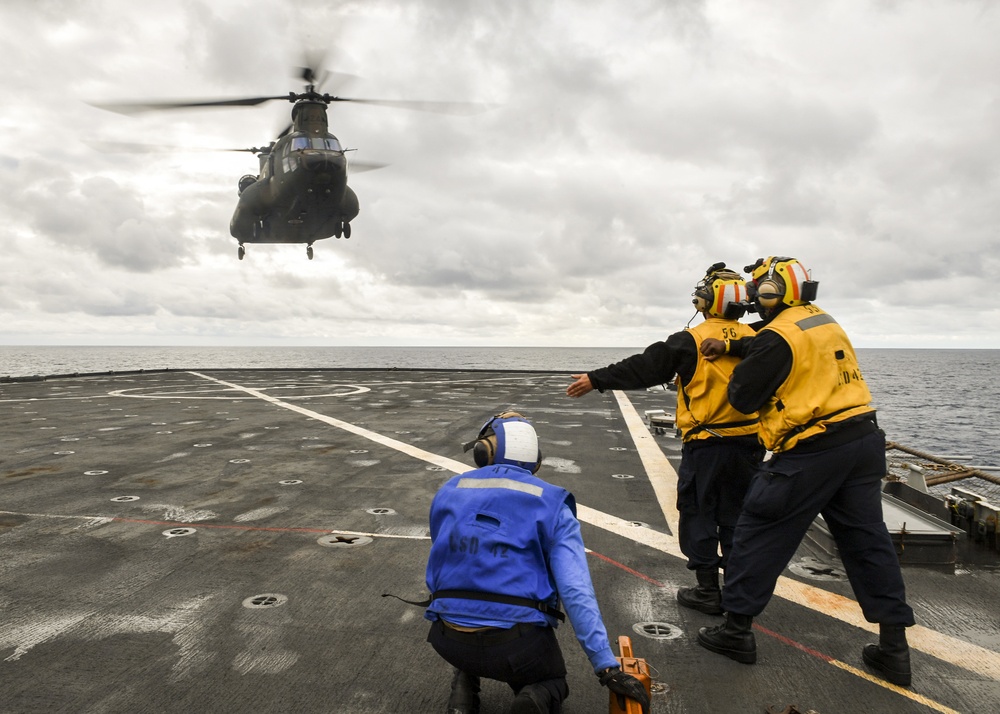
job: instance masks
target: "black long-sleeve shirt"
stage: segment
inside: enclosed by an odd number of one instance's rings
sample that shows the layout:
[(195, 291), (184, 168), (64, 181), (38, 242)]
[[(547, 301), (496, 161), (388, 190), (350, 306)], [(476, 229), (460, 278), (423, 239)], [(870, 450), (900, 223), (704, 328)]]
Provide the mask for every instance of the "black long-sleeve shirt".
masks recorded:
[(676, 373), (683, 384), (687, 384), (693, 376), (697, 364), (698, 354), (698, 346), (690, 332), (682, 331), (670, 335), (666, 340), (651, 344), (641, 353), (629, 357), (621, 361), (588, 373), (592, 386), (602, 392), (609, 389), (624, 390), (646, 388), (671, 381)]
[(757, 411), (766, 404), (788, 377), (791, 371), (793, 360), (791, 348), (785, 340), (776, 332), (768, 330), (751, 337), (731, 341), (729, 354), (741, 358), (733, 371), (728, 388), (728, 398), (731, 405), (740, 412), (749, 414)]

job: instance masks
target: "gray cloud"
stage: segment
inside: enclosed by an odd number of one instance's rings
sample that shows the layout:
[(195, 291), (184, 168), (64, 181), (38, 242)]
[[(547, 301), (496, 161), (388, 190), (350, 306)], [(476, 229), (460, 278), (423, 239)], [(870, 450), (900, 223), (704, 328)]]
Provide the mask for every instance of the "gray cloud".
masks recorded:
[[(970, 3), (782, 3), (767, 14), (749, 5), (647, 0), (623, 10), (608, 0), (476, 4), (429, 0), (252, 2), (191, 0), (140, 8), (122, 0), (82, 3), (49, 1), (0, 5), (0, 35), (9, 51), (0, 121), (0, 199), (5, 260), (0, 263), (0, 336), (59, 332), (100, 342), (193, 336), (232, 341), (565, 344), (639, 346), (676, 329), (691, 317), (690, 292), (706, 267), (719, 259), (739, 268), (761, 255), (798, 256), (821, 282), (820, 302), (850, 327), (859, 345), (986, 346), (974, 328), (953, 319), (969, 294), (988, 293), (999, 266), (1000, 88), (994, 78), (999, 19), (993, 5)], [(243, 148), (265, 144), (288, 122), (289, 104), (124, 117), (92, 108), (85, 101), (255, 96), (300, 89), (292, 68), (311, 56), (356, 79), (333, 78), (330, 89), (346, 96), (491, 103), (490, 111), (459, 117), (340, 103), (330, 109), (331, 128), (358, 158), (390, 165), (350, 179), (362, 203), (352, 239), (317, 242), (315, 261), (307, 261), (302, 246), (252, 245), (241, 263), (228, 229), (240, 175), (257, 169), (250, 155), (168, 150), (135, 156), (95, 149), (91, 139), (198, 148)]]

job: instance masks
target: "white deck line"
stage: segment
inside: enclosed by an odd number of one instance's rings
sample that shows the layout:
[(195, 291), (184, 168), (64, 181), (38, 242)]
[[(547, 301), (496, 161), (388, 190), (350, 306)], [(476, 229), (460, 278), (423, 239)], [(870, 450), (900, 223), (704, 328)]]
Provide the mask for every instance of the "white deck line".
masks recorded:
[[(911, 647), (967, 670), (1000, 682), (1000, 654), (965, 641), (916, 625), (908, 629), (908, 640)], [(664, 499), (669, 503), (670, 493), (676, 494), (676, 474), (624, 393), (614, 392), (624, 417), (668, 522), (674, 531), (676, 523), (676, 507), (669, 514)], [(450, 458), (437, 455), (366, 429), (281, 400), (256, 390), (220, 380), (192, 371), (192, 375), (238, 390), (267, 402), (344, 430), (435, 465), (459, 474), (471, 469), (468, 465)], [(878, 626), (865, 621), (855, 601), (783, 576), (779, 579), (774, 595), (876, 634)], [(674, 556), (684, 558), (675, 537), (649, 528), (635, 527), (628, 521), (577, 503), (577, 513), (581, 521)], [(910, 691), (884, 684), (906, 695)], [(659, 491), (656, 482), (672, 478), (672, 483), (660, 483)]]
[(679, 515), (676, 507), (677, 493), (677, 475), (642, 419), (624, 392), (616, 390), (613, 392), (637, 450), (671, 533), (677, 533)]

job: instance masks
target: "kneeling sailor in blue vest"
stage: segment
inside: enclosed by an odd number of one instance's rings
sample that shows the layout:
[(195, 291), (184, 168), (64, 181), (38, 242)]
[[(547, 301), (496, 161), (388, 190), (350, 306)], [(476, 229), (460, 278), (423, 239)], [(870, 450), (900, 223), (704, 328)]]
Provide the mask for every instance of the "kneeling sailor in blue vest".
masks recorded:
[(515, 692), (511, 713), (558, 712), (568, 693), (565, 664), (554, 629), (564, 617), (557, 607), (561, 599), (579, 641), (602, 684), (615, 693), (638, 700), (647, 713), (650, 699), (638, 679), (621, 671), (611, 649), (593, 589), (572, 494), (533, 476), (542, 462), (535, 430), (522, 415), (508, 411), (490, 419), (465, 450), (473, 449), (477, 469), (451, 478), (436, 494), (429, 513), (432, 543), (425, 579), (433, 598), (424, 616), (433, 622), (427, 639), (438, 653), (455, 668), (447, 714), (477, 714), (481, 676), (507, 683)]

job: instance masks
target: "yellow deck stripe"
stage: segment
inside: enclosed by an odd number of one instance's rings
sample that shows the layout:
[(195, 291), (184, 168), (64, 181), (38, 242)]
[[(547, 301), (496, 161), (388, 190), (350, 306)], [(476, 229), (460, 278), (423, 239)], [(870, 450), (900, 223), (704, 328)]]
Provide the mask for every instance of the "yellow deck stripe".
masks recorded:
[(898, 694), (943, 714), (961, 714), (960, 712), (929, 698), (905, 688), (894, 685), (865, 671), (856, 668), (838, 660), (830, 659), (829, 664), (875, 684), (891, 690)]
[[(911, 647), (967, 670), (1000, 682), (1000, 654), (965, 641), (917, 625), (908, 629), (907, 636)], [(194, 375), (251, 395), (267, 402), (341, 429), (459, 474), (470, 470), (470, 465), (429, 452), (358, 426), (283, 401), (259, 391), (226, 382), (195, 372), (189, 372)], [(675, 492), (676, 474), (625, 394), (615, 392), (616, 396), (651, 481), (674, 480), (674, 486), (662, 484), (657, 496), (668, 524), (676, 523), (676, 511), (669, 495)], [(877, 626), (865, 621), (855, 601), (782, 576), (779, 580), (774, 595), (871, 632), (877, 632)], [(635, 527), (628, 521), (577, 503), (578, 516), (581, 521), (679, 558), (684, 558), (674, 537), (649, 528)], [(899, 689), (877, 678), (876, 683), (895, 689)]]
[[(1000, 681), (1000, 653), (979, 646), (921, 626), (916, 625), (907, 629), (907, 639), (911, 647), (967, 670)], [(774, 595), (873, 633), (878, 633), (878, 625), (866, 622), (856, 601), (798, 581), (782, 575), (778, 580)], [(661, 538), (654, 542), (646, 542), (650, 546), (679, 557), (683, 557), (675, 543), (667, 545)], [(622, 411), (629, 423), (627, 411), (637, 416), (635, 410), (624, 393), (614, 392), (620, 405), (628, 404)], [(649, 437), (649, 431), (640, 419), (636, 428)], [(636, 541), (638, 534), (633, 531), (620, 534)], [(664, 471), (661, 466), (654, 466), (657, 479)], [(660, 458), (666, 462), (666, 457), (653, 440)], [(672, 516), (664, 512), (669, 525)], [(649, 459), (655, 463), (657, 457), (649, 455)], [(635, 436), (637, 447), (641, 439)]]

